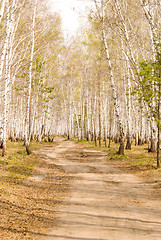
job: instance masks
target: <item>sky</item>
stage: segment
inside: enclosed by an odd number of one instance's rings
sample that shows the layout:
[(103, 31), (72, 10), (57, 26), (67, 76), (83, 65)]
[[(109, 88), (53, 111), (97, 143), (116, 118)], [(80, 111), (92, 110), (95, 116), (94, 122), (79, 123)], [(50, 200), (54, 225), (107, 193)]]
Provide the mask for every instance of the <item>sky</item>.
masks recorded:
[(59, 11), (62, 18), (62, 26), (65, 33), (65, 34), (70, 35), (74, 35), (78, 29), (80, 25), (81, 20), (82, 21), (84, 22), (86, 17), (86, 8), (92, 6), (93, 2), (93, 0), (48, 0), (51, 7), (52, 10), (53, 8), (53, 11)]

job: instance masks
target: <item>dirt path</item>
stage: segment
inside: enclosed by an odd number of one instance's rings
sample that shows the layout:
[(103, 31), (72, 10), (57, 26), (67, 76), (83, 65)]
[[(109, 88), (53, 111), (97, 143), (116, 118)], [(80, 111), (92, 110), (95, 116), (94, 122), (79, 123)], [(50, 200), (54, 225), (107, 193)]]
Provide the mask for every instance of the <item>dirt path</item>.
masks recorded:
[(81, 145), (60, 139), (58, 145), (54, 149), (50, 148), (40, 152), (48, 158), (51, 164), (56, 164), (64, 168), (65, 172), (69, 174), (72, 178), (69, 189), (70, 196), (67, 196), (59, 207), (57, 212), (58, 220), (58, 226), (51, 230), (47, 237), (46, 236), (40, 239), (46, 240), (50, 239), (59, 240), (73, 239), (80, 240), (92, 239), (93, 240), (149, 240), (161, 240), (161, 203), (153, 195), (153, 186), (145, 183), (134, 175), (126, 174), (118, 169), (109, 165), (104, 153), (91, 150), (85, 150)]

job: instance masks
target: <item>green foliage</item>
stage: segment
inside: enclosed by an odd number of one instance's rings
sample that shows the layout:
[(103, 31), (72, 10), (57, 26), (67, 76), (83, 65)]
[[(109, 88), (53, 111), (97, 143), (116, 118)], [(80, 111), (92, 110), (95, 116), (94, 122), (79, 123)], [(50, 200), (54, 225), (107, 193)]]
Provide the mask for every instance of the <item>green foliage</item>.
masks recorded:
[(52, 92), (54, 89), (54, 87), (46, 87), (45, 89), (44, 87), (44, 92), (48, 93), (52, 93)]
[(44, 64), (46, 63), (46, 61), (42, 61), (41, 58), (37, 58), (36, 61), (36, 70), (35, 68), (36, 72), (42, 72)]
[[(109, 148), (107, 148), (103, 146), (104, 142), (102, 142), (102, 147), (96, 146), (98, 147), (96, 147), (94, 142), (89, 142), (84, 139), (77, 141), (77, 139), (73, 139), (74, 141), (82, 143), (87, 148), (94, 149), (96, 150), (105, 152), (107, 155), (107, 161), (109, 161), (113, 163), (111, 164), (116, 164), (117, 167), (123, 167), (130, 170), (130, 169), (133, 171), (150, 171), (157, 170), (156, 167), (155, 153), (148, 152), (146, 146), (147, 148), (147, 145), (137, 146), (134, 145), (134, 141), (132, 144), (132, 149), (131, 151), (125, 150), (125, 155), (121, 155), (117, 154), (118, 150), (118, 143), (111, 142), (111, 147)], [(160, 169), (159, 172), (161, 171)]]
[(3, 160), (3, 166), (5, 161), (6, 165), (4, 166), (5, 170), (8, 174), (9, 181), (13, 180), (16, 184), (21, 182), (25, 180), (28, 177), (32, 175), (33, 168), (35, 163), (36, 159), (34, 155), (30, 156), (27, 155), (25, 149), (25, 148), (21, 142), (7, 142), (7, 148), (8, 150), (7, 155), (4, 160), (4, 157)]
[(15, 89), (14, 87), (15, 91), (18, 91), (16, 92), (21, 91), (25, 89), (21, 87), (15, 87)]
[(161, 92), (161, 49), (160, 36), (160, 32), (156, 39), (156, 43), (155, 48), (156, 50), (155, 61), (148, 61), (140, 62), (139, 67), (140, 70), (137, 74), (139, 78), (139, 87), (134, 89), (133, 94), (132, 92), (133, 95), (137, 93), (138, 94), (138, 98), (140, 101), (144, 101), (148, 104), (149, 108), (151, 111), (152, 116), (154, 116), (157, 122), (160, 121), (160, 117), (158, 111), (158, 105), (160, 104)]
[(85, 139), (82, 139), (77, 142), (81, 143), (85, 143), (89, 142)]

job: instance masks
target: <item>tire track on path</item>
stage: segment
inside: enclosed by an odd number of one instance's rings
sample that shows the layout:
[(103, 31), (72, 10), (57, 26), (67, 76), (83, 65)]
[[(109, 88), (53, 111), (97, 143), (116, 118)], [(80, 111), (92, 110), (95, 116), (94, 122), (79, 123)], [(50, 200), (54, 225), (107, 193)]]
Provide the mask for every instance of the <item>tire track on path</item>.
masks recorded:
[(95, 240), (161, 240), (161, 204), (152, 194), (153, 187), (143, 181), (134, 175), (123, 172), (118, 168), (109, 165), (107, 159), (106, 154), (95, 150), (83, 149), (82, 145), (59, 138), (57, 147), (40, 151), (47, 157), (49, 164), (56, 164), (60, 166), (72, 177), (70, 183), (69, 191), (70, 195), (66, 197), (57, 211), (58, 219), (58, 227), (53, 227), (49, 235), (40, 239), (47, 240), (63, 240), (67, 239), (88, 240), (90, 239)]

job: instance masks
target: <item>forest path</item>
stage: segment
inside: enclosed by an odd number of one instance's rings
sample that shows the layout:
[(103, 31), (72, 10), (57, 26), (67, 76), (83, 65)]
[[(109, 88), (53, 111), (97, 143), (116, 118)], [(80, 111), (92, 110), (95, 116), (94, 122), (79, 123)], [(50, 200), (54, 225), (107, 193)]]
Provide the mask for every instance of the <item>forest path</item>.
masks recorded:
[(135, 240), (161, 240), (161, 206), (160, 201), (153, 197), (153, 186), (143, 182), (143, 181), (136, 176), (122, 172), (120, 169), (111, 166), (106, 159), (105, 153), (89, 149), (84, 149), (82, 145), (59, 138), (55, 140), (59, 143), (56, 147), (43, 150), (40, 150), (40, 153), (46, 156), (50, 164), (55, 164), (61, 166), (71, 177), (69, 189), (69, 193), (64, 199), (57, 212), (58, 216), (58, 225), (46, 236), (40, 239), (47, 240), (68, 240), (66, 239), (75, 240)]

